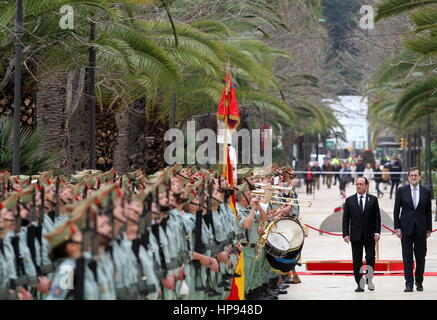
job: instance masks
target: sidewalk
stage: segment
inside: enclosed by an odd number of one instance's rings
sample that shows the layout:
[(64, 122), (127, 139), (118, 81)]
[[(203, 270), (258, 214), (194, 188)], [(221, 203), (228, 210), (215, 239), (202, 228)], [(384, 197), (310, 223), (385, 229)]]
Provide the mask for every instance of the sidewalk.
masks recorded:
[[(302, 284), (291, 284), (287, 295), (281, 295), (280, 299), (300, 300), (313, 299), (319, 300), (336, 299), (437, 299), (437, 276), (424, 277), (424, 292), (404, 293), (404, 276), (376, 276), (374, 282), (376, 288), (375, 292), (354, 293), (355, 283), (352, 276), (309, 275), (301, 275)], [(321, 235), (316, 231), (310, 229), (302, 251), (302, 262), (322, 260), (352, 260), (352, 255), (350, 245), (346, 244), (340, 236)], [(309, 208), (301, 208), (301, 223), (318, 228), (324, 219), (333, 213), (334, 208), (342, 205), (344, 199), (341, 198), (337, 184), (329, 189), (324, 186), (317, 190), (315, 195), (306, 195), (304, 187), (298, 189), (299, 198), (311, 200), (313, 205)], [(380, 260), (402, 260), (400, 240), (389, 232), (381, 234), (380, 247)], [(426, 272), (437, 272), (437, 231), (428, 240), (426, 263)], [(394, 198), (389, 200), (389, 190), (387, 190), (383, 198), (379, 200), (380, 207), (392, 217)], [(347, 191), (347, 197), (355, 193), (355, 186), (349, 184)], [(300, 267), (296, 267), (296, 271), (306, 271), (305, 264)], [(375, 194), (373, 182), (370, 187), (370, 193)], [(433, 229), (437, 228), (433, 215)], [(390, 224), (388, 227), (393, 228)]]

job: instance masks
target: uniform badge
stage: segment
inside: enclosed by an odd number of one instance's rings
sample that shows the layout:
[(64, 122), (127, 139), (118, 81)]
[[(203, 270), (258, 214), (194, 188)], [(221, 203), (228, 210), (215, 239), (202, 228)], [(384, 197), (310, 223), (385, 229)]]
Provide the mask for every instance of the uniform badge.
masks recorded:
[(63, 293), (63, 289), (59, 286), (56, 286), (52, 289), (51, 294), (52, 296), (56, 298), (60, 298), (61, 297)]

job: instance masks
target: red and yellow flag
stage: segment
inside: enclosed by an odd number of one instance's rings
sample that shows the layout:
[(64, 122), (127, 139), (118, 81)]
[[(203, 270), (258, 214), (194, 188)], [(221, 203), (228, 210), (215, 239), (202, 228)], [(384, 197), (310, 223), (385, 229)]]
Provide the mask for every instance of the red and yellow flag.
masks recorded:
[(237, 99), (232, 79), (230, 73), (226, 73), (224, 81), (225, 81), (225, 86), (223, 90), (221, 101), (220, 101), (217, 113), (217, 119), (225, 121), (225, 127), (231, 129), (236, 129), (238, 126), (240, 121), (240, 117)]
[[(233, 278), (232, 281), (231, 290), (227, 300), (244, 300), (244, 258), (243, 253), (240, 253), (237, 265), (235, 269), (235, 273), (242, 275), (238, 278)], [(226, 162), (224, 174), (230, 185), (234, 187), (235, 183), (233, 178), (234, 176), (232, 163), (230, 157), (229, 147), (227, 147), (226, 158)], [(230, 200), (229, 205), (233, 211), (237, 219), (238, 213), (236, 207), (236, 201), (235, 194), (232, 194)]]
[[(234, 179), (234, 171), (230, 155), (230, 148), (226, 142), (227, 132), (228, 129), (236, 129), (238, 126), (240, 121), (240, 117), (237, 99), (234, 87), (230, 73), (227, 72), (224, 79), (225, 85), (223, 91), (221, 100), (218, 107), (217, 115), (217, 119), (224, 121), (225, 133), (225, 138), (224, 149), (226, 162), (224, 165), (223, 175), (227, 180), (231, 187), (233, 188), (237, 182)], [(231, 290), (227, 300), (244, 300), (244, 261), (243, 254), (240, 253), (238, 262), (234, 272), (241, 275), (241, 277), (232, 279)], [(232, 194), (230, 200), (229, 205), (233, 211), (237, 220), (238, 214), (236, 207), (236, 199), (234, 194)]]

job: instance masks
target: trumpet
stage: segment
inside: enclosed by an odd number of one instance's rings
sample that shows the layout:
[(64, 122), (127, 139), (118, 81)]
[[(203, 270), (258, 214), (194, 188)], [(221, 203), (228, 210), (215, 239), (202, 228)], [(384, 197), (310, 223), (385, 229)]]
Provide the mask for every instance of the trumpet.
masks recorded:
[(256, 189), (250, 192), (252, 193), (250, 194), (255, 195), (265, 195), (266, 191), (265, 191), (262, 189)]
[[(272, 185), (265, 184), (259, 183), (254, 183), (254, 185), (261, 189), (270, 190), (282, 190), (291, 191), (294, 189), (291, 187), (284, 187)], [(254, 191), (256, 191), (255, 189)]]
[(272, 200), (268, 201), (271, 203), (280, 204), (297, 206), (304, 207), (310, 207), (312, 206), (312, 202), (308, 200), (302, 200), (289, 198), (281, 197), (273, 197)]
[(312, 202), (309, 200), (299, 199), (295, 198), (283, 197), (274, 195), (272, 198), (275, 200), (279, 200), (294, 201), (300, 203), (305, 203), (311, 205), (312, 205)]

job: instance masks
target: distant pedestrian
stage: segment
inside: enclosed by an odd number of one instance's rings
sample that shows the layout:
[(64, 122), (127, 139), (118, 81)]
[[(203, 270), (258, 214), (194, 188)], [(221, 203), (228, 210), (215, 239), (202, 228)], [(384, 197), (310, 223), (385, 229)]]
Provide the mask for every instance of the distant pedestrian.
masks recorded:
[(369, 181), (373, 180), (373, 169), (370, 163), (368, 163), (365, 168), (364, 171), (364, 172), (363, 176), (367, 178), (368, 182)]
[(311, 168), (311, 170), (313, 173), (314, 190), (317, 188), (318, 191), (320, 188), (320, 173), (322, 170), (317, 161), (316, 160)]
[[(322, 170), (326, 172), (333, 172), (334, 170), (334, 168), (330, 160), (327, 160), (326, 164), (323, 165)], [(332, 182), (332, 180), (333, 174), (331, 173), (327, 174), (324, 174), (324, 177), (326, 177), (326, 184), (328, 188), (329, 189), (330, 189)]]
[(382, 197), (384, 193), (381, 191), (379, 187), (383, 180), (382, 179), (382, 173), (379, 162), (377, 162), (375, 163), (374, 176), (374, 180), (376, 185), (376, 189), (378, 198)]
[(306, 168), (307, 174), (306, 172), (305, 177), (306, 191), (307, 195), (311, 195), (312, 194), (313, 184), (313, 175), (311, 172), (311, 168), (309, 164), (307, 164)]
[[(331, 162), (332, 162), (334, 172), (338, 172), (340, 170), (341, 166), (340, 161), (335, 157), (333, 157)], [(337, 173), (335, 174), (334, 175), (334, 185), (333, 183), (334, 187), (339, 179), (339, 174)]]
[(357, 177), (356, 170), (357, 172), (357, 167), (355, 161), (352, 161), (349, 167), (349, 168), (351, 172), (351, 180), (352, 184), (355, 184), (355, 180)]
[(362, 177), (363, 175), (363, 171), (364, 173), (365, 166), (361, 159), (358, 160), (358, 161), (356, 170), (358, 174), (357, 175), (358, 177)]
[(348, 183), (350, 180), (350, 171), (347, 167), (346, 163), (342, 163), (341, 165), (341, 169), (339, 171), (339, 187), (342, 198), (346, 198), (346, 187)]
[(384, 191), (388, 190), (387, 189), (387, 185), (390, 185), (390, 174), (385, 174), (390, 172), (389, 164), (386, 163), (383, 168), (382, 170), (383, 174), (382, 173), (382, 178), (384, 185)]
[(390, 200), (391, 198), (392, 200), (393, 190), (395, 190), (395, 194), (397, 191), (399, 186), (400, 180), (400, 174), (392, 174), (395, 172), (401, 172), (402, 170), (402, 168), (397, 159), (394, 159), (389, 166), (391, 173), (392, 171), (391, 178)]

